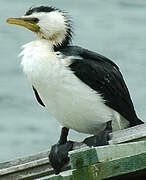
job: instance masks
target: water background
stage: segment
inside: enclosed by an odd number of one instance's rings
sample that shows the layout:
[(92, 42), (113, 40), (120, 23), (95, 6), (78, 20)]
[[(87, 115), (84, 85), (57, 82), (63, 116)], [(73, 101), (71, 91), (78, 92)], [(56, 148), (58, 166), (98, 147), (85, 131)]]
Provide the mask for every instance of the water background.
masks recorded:
[[(66, 0), (36, 0), (27, 1), (13, 0), (0, 0), (0, 161), (4, 161), (31, 154), (46, 150), (53, 144), (57, 142), (60, 134), (60, 127), (56, 120), (42, 107), (36, 102), (30, 85), (24, 76), (20, 68), (20, 58), (17, 57), (20, 52), (20, 47), (24, 44), (36, 38), (33, 33), (21, 27), (6, 24), (5, 20), (10, 17), (19, 17), (24, 14), (27, 9), (31, 6), (46, 5), (52, 5), (63, 9), (69, 12), (74, 22), (74, 29), (75, 33), (73, 43), (97, 52), (112, 59), (115, 63), (119, 65), (126, 81), (135, 106), (136, 111), (140, 118), (146, 121), (146, 1), (142, 0), (76, 0), (72, 1)], [(85, 136), (75, 132), (71, 132), (70, 138), (76, 140), (81, 140)]]

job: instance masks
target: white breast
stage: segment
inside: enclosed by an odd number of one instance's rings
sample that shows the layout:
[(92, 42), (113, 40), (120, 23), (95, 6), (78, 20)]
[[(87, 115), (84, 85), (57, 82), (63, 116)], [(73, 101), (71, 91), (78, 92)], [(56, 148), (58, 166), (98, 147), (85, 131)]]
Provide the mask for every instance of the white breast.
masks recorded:
[(35, 87), (48, 110), (60, 123), (61, 125), (75, 130), (79, 132), (87, 133), (91, 134), (95, 134), (104, 129), (106, 122), (111, 120), (115, 112), (104, 104), (104, 100), (102, 99), (101, 95), (94, 91), (89, 87), (78, 79), (68, 67), (69, 61), (65, 60), (60, 60), (56, 54), (51, 48), (46, 40), (39, 40), (30, 43), (24, 46), (24, 49), (21, 54), (23, 56), (21, 64), (23, 68), (23, 70), (31, 84)]

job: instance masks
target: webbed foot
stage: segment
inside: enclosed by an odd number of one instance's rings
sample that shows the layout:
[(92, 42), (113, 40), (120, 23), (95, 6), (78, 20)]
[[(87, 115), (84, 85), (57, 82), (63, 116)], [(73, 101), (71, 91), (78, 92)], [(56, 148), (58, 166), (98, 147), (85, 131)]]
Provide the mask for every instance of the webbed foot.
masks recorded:
[(106, 131), (107, 132), (103, 131), (101, 132), (97, 135), (86, 138), (83, 142), (88, 146), (90, 147), (94, 147), (99, 146), (108, 145), (109, 137), (109, 133)]
[(49, 156), (50, 163), (54, 169), (55, 170), (55, 174), (59, 174), (61, 172), (61, 168), (66, 164), (69, 162), (68, 152), (72, 150), (73, 146), (73, 142), (72, 141), (68, 141), (63, 144), (58, 143), (52, 146), (51, 149)]
[(109, 135), (112, 131), (111, 121), (106, 123), (108, 124), (107, 125), (104, 131), (102, 131), (98, 134), (97, 135), (86, 138), (83, 142), (84, 143), (88, 146), (90, 147), (94, 146), (93, 147), (106, 145), (110, 144), (108, 143), (109, 139)]

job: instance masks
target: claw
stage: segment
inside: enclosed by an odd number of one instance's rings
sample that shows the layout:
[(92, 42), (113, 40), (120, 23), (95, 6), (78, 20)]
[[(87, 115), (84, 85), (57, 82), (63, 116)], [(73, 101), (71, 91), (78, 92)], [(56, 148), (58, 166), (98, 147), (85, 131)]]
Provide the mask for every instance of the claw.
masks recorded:
[(59, 174), (61, 172), (61, 168), (66, 164), (69, 162), (68, 152), (72, 150), (73, 146), (73, 142), (72, 141), (68, 141), (63, 144), (59, 144), (59, 143), (52, 146), (51, 149), (49, 156), (50, 163), (54, 169), (55, 170), (55, 174)]

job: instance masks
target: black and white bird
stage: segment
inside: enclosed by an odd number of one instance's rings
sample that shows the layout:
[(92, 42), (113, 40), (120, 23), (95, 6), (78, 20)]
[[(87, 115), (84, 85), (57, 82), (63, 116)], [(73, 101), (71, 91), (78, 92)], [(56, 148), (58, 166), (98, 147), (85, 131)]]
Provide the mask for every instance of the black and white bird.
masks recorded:
[[(72, 142), (67, 140), (68, 130), (72, 129), (79, 132), (96, 135), (103, 143), (100, 142), (96, 144), (107, 144), (107, 140), (106, 129), (109, 133), (111, 129), (116, 130), (125, 128), (143, 123), (137, 116), (128, 90), (118, 66), (108, 58), (96, 53), (80, 47), (71, 45), (72, 33), (72, 24), (66, 12), (53, 7), (40, 6), (28, 10), (25, 15), (20, 18), (11, 18), (7, 20), (7, 23), (20, 25), (34, 32), (38, 39), (23, 46), (23, 49), (21, 53), (22, 59), (21, 65), (23, 70), (32, 86), (37, 99), (40, 104), (48, 109), (48, 110), (62, 126), (62, 131), (59, 142), (53, 148), (50, 156), (53, 166), (59, 169), (60, 167), (56, 161), (56, 157), (59, 159), (61, 155), (57, 154), (57, 150), (61, 148), (61, 151), (66, 149), (71, 150), (72, 146)], [(99, 138), (99, 134), (104, 136)], [(84, 141), (88, 143), (88, 139)]]

